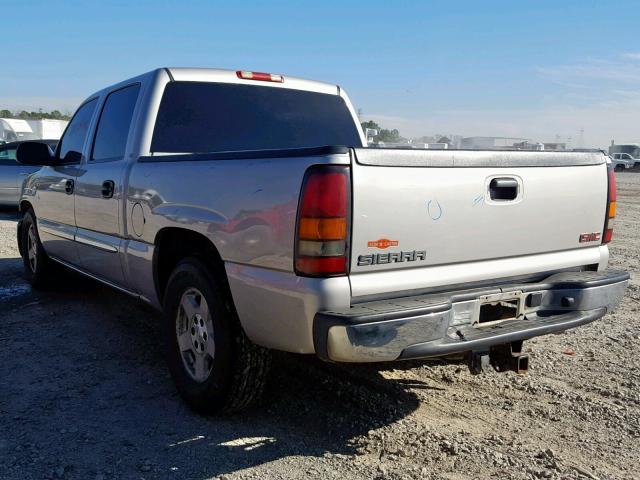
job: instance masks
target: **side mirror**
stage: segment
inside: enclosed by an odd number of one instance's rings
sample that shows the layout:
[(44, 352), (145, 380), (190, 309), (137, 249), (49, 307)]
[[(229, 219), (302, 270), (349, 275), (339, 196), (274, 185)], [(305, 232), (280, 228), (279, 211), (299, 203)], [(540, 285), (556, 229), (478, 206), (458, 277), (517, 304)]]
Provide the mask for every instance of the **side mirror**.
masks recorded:
[(47, 144), (35, 141), (28, 141), (19, 144), (16, 153), (16, 158), (18, 163), (26, 165), (43, 166), (49, 166), (54, 165), (55, 161), (53, 154), (50, 148)]

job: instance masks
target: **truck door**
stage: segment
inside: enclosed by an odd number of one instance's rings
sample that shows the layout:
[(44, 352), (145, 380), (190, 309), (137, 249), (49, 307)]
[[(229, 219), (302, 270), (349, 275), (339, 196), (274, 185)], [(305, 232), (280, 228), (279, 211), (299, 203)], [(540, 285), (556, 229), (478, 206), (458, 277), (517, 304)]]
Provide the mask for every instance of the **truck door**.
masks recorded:
[(97, 98), (93, 98), (82, 105), (77, 111), (68, 126), (56, 149), (56, 165), (51, 167), (43, 167), (38, 174), (36, 190), (36, 203), (35, 207), (38, 224), (39, 236), (47, 254), (61, 259), (74, 265), (78, 265), (78, 256), (74, 240), (76, 230), (74, 208), (75, 177), (82, 160), (90, 125), (97, 105)]
[(121, 258), (121, 250), (124, 236), (123, 215), (124, 181), (126, 174), (127, 159), (125, 155), (132, 120), (140, 89), (140, 83), (115, 90), (108, 94), (102, 107), (88, 157), (79, 170), (76, 182), (75, 206), (77, 230), (75, 238), (83, 269), (103, 279), (120, 286), (124, 286), (124, 276)]

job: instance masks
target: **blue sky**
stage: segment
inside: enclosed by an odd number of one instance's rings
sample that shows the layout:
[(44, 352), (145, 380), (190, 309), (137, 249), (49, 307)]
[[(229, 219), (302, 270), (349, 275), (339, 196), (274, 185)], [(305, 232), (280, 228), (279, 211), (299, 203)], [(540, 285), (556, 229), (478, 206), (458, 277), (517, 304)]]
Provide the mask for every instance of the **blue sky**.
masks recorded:
[(364, 119), (374, 119), (409, 136), (440, 133), (450, 134), (523, 136), (542, 141), (570, 138), (577, 147), (580, 129), (584, 129), (583, 144), (605, 146), (613, 137), (620, 142), (640, 141), (640, 1), (421, 1), (314, 2), (118, 1), (89, 2), (22, 1), (1, 0), (3, 68), (0, 74), (0, 108), (59, 108), (72, 111), (83, 97), (102, 87), (159, 66), (205, 66), (282, 73), (340, 84), (347, 90), (355, 106), (362, 109)]

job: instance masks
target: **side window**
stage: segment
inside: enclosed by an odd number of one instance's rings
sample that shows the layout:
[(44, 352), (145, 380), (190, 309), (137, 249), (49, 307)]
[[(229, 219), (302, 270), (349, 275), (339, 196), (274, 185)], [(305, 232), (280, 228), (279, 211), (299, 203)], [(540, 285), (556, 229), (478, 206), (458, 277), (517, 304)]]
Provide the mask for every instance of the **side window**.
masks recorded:
[(140, 88), (139, 83), (113, 92), (108, 95), (101, 113), (95, 137), (91, 160), (101, 162), (118, 160), (124, 158), (127, 140), (135, 106)]
[(89, 127), (90, 122), (97, 104), (97, 99), (93, 99), (80, 107), (74, 115), (58, 145), (58, 158), (64, 163), (77, 163), (81, 161), (82, 157), (82, 150)]
[(16, 165), (16, 148), (4, 148), (0, 150), (0, 165)]

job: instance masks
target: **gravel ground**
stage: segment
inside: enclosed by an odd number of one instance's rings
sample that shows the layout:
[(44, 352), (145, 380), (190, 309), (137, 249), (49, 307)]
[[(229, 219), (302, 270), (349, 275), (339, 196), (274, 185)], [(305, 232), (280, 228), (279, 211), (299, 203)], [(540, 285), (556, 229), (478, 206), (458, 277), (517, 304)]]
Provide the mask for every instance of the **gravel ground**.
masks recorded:
[(278, 355), (264, 405), (232, 418), (204, 418), (190, 412), (178, 398), (163, 363), (154, 313), (130, 298), (73, 275), (62, 277), (56, 292), (33, 292), (21, 278), (21, 265), (14, 239), (16, 216), (9, 211), (0, 211), (0, 479), (180, 479), (303, 478), (344, 479), (583, 478), (640, 478), (640, 364), (638, 353), (640, 334), (640, 174), (619, 174), (618, 215), (611, 264), (631, 271), (632, 281), (625, 302), (616, 312), (595, 323), (558, 336), (545, 337), (524, 343), (532, 356), (530, 374), (521, 377), (511, 372), (471, 376), (464, 365), (418, 362), (369, 366), (336, 366), (293, 355)]

